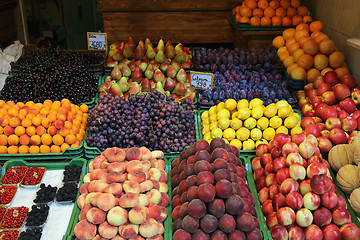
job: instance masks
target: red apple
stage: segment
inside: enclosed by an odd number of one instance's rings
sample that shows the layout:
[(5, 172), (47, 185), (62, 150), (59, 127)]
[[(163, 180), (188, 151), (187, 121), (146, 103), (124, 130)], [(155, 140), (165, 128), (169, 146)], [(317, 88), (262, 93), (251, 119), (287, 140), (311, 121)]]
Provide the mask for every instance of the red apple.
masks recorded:
[(307, 168), (307, 176), (310, 180), (311, 179), (316, 175), (321, 174), (327, 174), (328, 170), (326, 166), (326, 165), (321, 162), (312, 162), (311, 164), (310, 162)]
[(313, 118), (311, 117), (306, 117), (302, 119), (300, 124), (301, 128), (305, 129), (307, 125), (314, 124), (315, 124), (315, 122)]
[(323, 228), (323, 233), (324, 239), (339, 240), (343, 239), (342, 238), (341, 233), (339, 229), (336, 225), (332, 224), (330, 224)]
[(330, 136), (330, 131), (328, 130), (322, 130), (324, 131), (320, 131), (322, 132), (320, 133), (322, 137), (328, 138), (329, 140)]
[(287, 229), (283, 226), (279, 224), (277, 224), (271, 228), (271, 236), (273, 239), (282, 240), (288, 240), (288, 233)]
[(324, 80), (325, 82), (331, 84), (329, 85), (334, 85), (338, 83), (339, 81), (339, 79), (335, 71), (328, 71), (324, 76)]
[(317, 175), (316, 175), (311, 178), (310, 185), (313, 192), (320, 195), (323, 194), (331, 189), (332, 185), (332, 180), (325, 174), (319, 174)]
[(307, 134), (311, 134), (315, 136), (315, 137), (319, 137), (320, 135), (320, 131), (317, 125), (308, 125), (307, 127), (306, 125), (305, 132)]
[(341, 207), (337, 207), (332, 210), (332, 218), (333, 222), (339, 226), (342, 226), (344, 224), (349, 223), (351, 222), (351, 218), (350, 214), (346, 208), (339, 206)]
[(318, 75), (317, 78), (316, 76), (313, 83), (315, 88), (318, 88), (323, 82), (324, 84), (324, 77), (322, 75)]
[(289, 239), (295, 239), (293, 240), (298, 239), (305, 239), (305, 234), (302, 228), (298, 226), (294, 226), (289, 229)]
[(315, 96), (311, 101), (312, 106), (315, 107), (321, 103), (323, 103), (323, 98), (320, 96)]
[(316, 116), (320, 116), (321, 118), (321, 113), (324, 108), (324, 107), (328, 106), (328, 105), (324, 103), (322, 103), (318, 104), (315, 108), (315, 112)]
[(360, 110), (355, 110), (354, 112), (350, 114), (350, 116), (356, 119), (358, 119), (360, 116)]
[(333, 105), (338, 102), (337, 101), (337, 100), (333, 91), (328, 91), (322, 94), (323, 100), (323, 102), (329, 105)]
[(334, 107), (330, 106), (325, 106), (321, 112), (321, 117), (325, 122), (328, 118), (333, 117), (337, 117), (337, 111)]
[(306, 111), (305, 110), (304, 116), (307, 117), (315, 117), (316, 115), (315, 110), (312, 108), (310, 109)]
[(277, 172), (281, 169), (286, 167), (286, 158), (284, 157), (278, 157), (280, 158), (276, 158), (273, 162), (273, 166), (275, 171)]
[(259, 157), (263, 155), (263, 154), (268, 152), (269, 151), (268, 149), (268, 145), (266, 144), (259, 144), (257, 148), (256, 149), (256, 155)]
[(335, 145), (339, 144), (343, 144), (346, 143), (347, 139), (347, 136), (343, 130), (339, 128), (335, 128), (331, 130), (330, 133), (329, 137), (333, 144)]
[(298, 134), (294, 134), (292, 137), (291, 141), (296, 144), (298, 145), (306, 139), (306, 135), (304, 133), (300, 133)]
[(296, 211), (300, 209), (303, 205), (303, 199), (300, 193), (296, 192), (290, 192), (286, 197), (286, 202), (289, 207)]
[(303, 105), (307, 104), (305, 103), (310, 103), (309, 99), (306, 97), (302, 97), (298, 100), (298, 104), (300, 108), (301, 109)]
[(341, 128), (341, 120), (337, 117), (330, 117), (326, 120), (325, 125), (327, 130), (330, 130), (334, 128)]
[(316, 127), (317, 125), (320, 132), (326, 129), (325, 123), (316, 123)]
[(295, 96), (298, 101), (301, 97), (306, 97), (306, 92), (305, 94), (304, 90), (300, 90), (296, 92)]
[(313, 99), (318, 96), (322, 96), (320, 95), (318, 95), (318, 93), (317, 89), (313, 89), (309, 91), (307, 96), (311, 103), (312, 103)]
[(344, 240), (356, 239), (360, 239), (360, 231), (359, 227), (358, 227), (353, 223), (348, 223), (341, 226), (340, 230), (341, 234), (341, 238)]
[(347, 111), (341, 110), (339, 111), (338, 112), (338, 116), (340, 120), (346, 117), (350, 116), (349, 113), (345, 112)]
[(340, 82), (348, 86), (349, 89), (352, 89), (356, 87), (357, 85), (355, 80), (353, 76), (349, 74), (347, 74), (343, 76), (340, 80)]
[(315, 124), (317, 124), (324, 123), (324, 122), (321, 117), (317, 116), (315, 117), (313, 117), (313, 118), (315, 122)]
[(357, 127), (357, 120), (349, 116), (349, 117), (344, 118), (341, 120), (342, 124), (342, 129), (347, 132), (351, 132), (355, 130)]
[(308, 92), (312, 89), (314, 89), (314, 84), (312, 83), (307, 84), (304, 88), (304, 92), (305, 90), (306, 95), (308, 95)]
[[(324, 93), (328, 91), (331, 91), (332, 89), (330, 85), (331, 84), (326, 83), (322, 83), (317, 89), (317, 94), (318, 96), (322, 96), (323, 94)], [(311, 100), (310, 97), (309, 99)], [(310, 91), (309, 92), (310, 94)]]
[(288, 135), (283, 133), (279, 133), (281, 134), (276, 134), (273, 140), (275, 147), (279, 147), (281, 149), (285, 143), (290, 143), (291, 141), (291, 136)]
[(346, 98), (346, 99), (340, 102), (339, 104), (340, 108), (344, 110), (345, 111), (350, 114), (351, 113), (352, 113), (357, 109), (356, 106), (356, 105), (353, 99), (351, 98)]
[(313, 224), (306, 228), (304, 232), (305, 234), (305, 239), (318, 240), (322, 240), (323, 238), (323, 234), (321, 230), (317, 225)]
[(336, 99), (340, 101), (350, 96), (350, 90), (348, 86), (344, 84), (340, 84), (342, 83), (338, 84), (337, 84), (332, 87), (332, 89), (336, 97)]
[[(318, 142), (318, 146), (320, 150), (321, 153), (328, 153), (332, 147), (332, 142), (327, 138), (323, 136), (321, 136), (317, 138)], [(327, 131), (326, 129), (325, 131)]]
[(338, 199), (337, 194), (331, 191), (329, 191), (325, 193), (321, 196), (321, 202), (322, 206), (327, 207), (325, 208), (331, 209), (337, 206), (338, 202)]
[(358, 89), (354, 91), (352, 91), (351, 96), (351, 97), (355, 103), (356, 105), (360, 105), (360, 90)]
[(301, 112), (305, 115), (306, 112), (313, 109), (313, 105), (312, 107), (311, 103), (308, 103), (304, 104), (301, 108)]

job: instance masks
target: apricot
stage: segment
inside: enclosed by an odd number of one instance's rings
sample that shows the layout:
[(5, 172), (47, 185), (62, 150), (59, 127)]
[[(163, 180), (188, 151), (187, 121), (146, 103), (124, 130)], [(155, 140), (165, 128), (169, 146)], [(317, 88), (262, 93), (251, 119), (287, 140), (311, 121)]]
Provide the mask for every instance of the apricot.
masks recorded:
[(336, 69), (335, 70), (336, 74), (338, 75), (339, 79), (348, 74), (350, 74), (349, 69), (346, 67), (341, 67)]
[(308, 54), (302, 54), (304, 55), (299, 56), (297, 63), (299, 66), (300, 67), (306, 70), (310, 69), (313, 65), (314, 61), (312, 57)]
[(275, 16), (275, 14), (276, 14), (274, 9), (270, 7), (266, 7), (268, 8), (265, 8), (264, 12), (264, 16), (267, 17), (271, 18)]
[(312, 68), (308, 70), (307, 73), (307, 81), (310, 82), (314, 82), (314, 80), (317, 76), (321, 75), (320, 71), (319, 70), (315, 68)]
[(295, 8), (291, 7), (287, 8), (287, 16), (291, 18), (295, 16), (296, 14), (297, 16), (297, 10)]
[(287, 69), (291, 64), (295, 63), (295, 61), (293, 56), (289, 56), (285, 58), (283, 62), (283, 64)]
[(286, 10), (284, 8), (280, 7), (278, 8), (276, 8), (276, 16), (280, 18), (281, 19), (285, 18), (286, 16)]
[(297, 66), (298, 68), (298, 64), (296, 63), (294, 63), (290, 65), (287, 69), (287, 73), (290, 75), (293, 69), (294, 70)]
[(296, 67), (291, 73), (291, 77), (295, 79), (302, 80), (300, 79), (305, 80), (306, 80), (306, 72), (304, 68), (300, 67)]
[(331, 55), (330, 53), (329, 60), (329, 65), (334, 69), (338, 68), (343, 66), (345, 62), (345, 56), (339, 51), (334, 51)]
[(327, 56), (323, 54), (317, 54), (314, 58), (314, 65), (316, 68), (316, 69), (320, 70), (320, 71), (324, 69), (328, 66), (329, 60)]
[[(297, 8), (297, 14), (302, 17), (306, 16), (307, 14), (308, 16), (308, 8), (305, 6), (301, 6)], [(311, 28), (310, 29), (311, 31)]]
[(321, 32), (323, 31), (323, 27), (324, 27), (322, 22), (320, 21), (313, 21), (310, 25), (310, 31), (313, 32)]
[(305, 42), (303, 44), (303, 48), (305, 53), (312, 55), (315, 55), (317, 52), (319, 48), (319, 46), (316, 42), (316, 41), (310, 38), (311, 39), (309, 39)]
[(293, 56), (296, 63), (297, 62), (299, 57), (304, 54), (305, 54), (303, 49), (298, 49), (294, 52)]
[(324, 54), (327, 55), (331, 54), (335, 49), (335, 45), (333, 41), (329, 39), (326, 39), (322, 40), (319, 44), (319, 51)]
[(261, 20), (261, 26), (271, 26), (271, 19), (268, 17), (262, 17)]
[(307, 37), (309, 36), (309, 32), (306, 30), (299, 30), (298, 32), (297, 30), (294, 37), (296, 41), (300, 41), (298, 40), (302, 37)]
[(275, 16), (271, 19), (272, 21), (272, 26), (281, 26), (282, 24), (282, 19), (279, 17)]
[(273, 39), (272, 44), (274, 47), (278, 49), (279, 48), (285, 45), (285, 41), (283, 37), (284, 36), (277, 36), (277, 37)]

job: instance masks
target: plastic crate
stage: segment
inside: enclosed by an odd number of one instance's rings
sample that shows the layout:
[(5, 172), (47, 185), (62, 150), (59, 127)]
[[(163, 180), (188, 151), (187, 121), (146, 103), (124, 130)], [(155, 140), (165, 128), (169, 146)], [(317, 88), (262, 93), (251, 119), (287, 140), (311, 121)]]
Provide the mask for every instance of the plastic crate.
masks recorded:
[(300, 79), (300, 80), (292, 78), (287, 72), (285, 68), (284, 69), (284, 74), (285, 78), (288, 82), (290, 87), (294, 90), (303, 90), (304, 88), (304, 87), (309, 83), (304, 80)]

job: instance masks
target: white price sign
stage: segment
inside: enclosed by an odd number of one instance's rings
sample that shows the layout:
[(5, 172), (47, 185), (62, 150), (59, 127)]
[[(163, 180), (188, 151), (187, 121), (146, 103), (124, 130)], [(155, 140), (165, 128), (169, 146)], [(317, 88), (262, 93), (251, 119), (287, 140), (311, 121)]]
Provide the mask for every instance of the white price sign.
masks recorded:
[(89, 32), (87, 33), (88, 45), (88, 50), (102, 50), (106, 51), (107, 47), (107, 34), (105, 33)]
[(190, 74), (191, 83), (191, 87), (198, 89), (207, 90), (212, 90), (213, 86), (213, 74), (211, 73), (207, 73), (191, 71)]

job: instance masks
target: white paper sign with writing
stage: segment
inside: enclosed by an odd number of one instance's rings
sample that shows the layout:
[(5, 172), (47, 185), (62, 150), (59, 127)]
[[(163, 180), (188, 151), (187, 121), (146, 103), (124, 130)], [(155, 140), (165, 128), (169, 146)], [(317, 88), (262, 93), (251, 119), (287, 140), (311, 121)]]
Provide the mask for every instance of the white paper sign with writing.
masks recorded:
[(198, 89), (207, 90), (212, 90), (213, 86), (213, 75), (212, 73), (208, 73), (191, 71), (190, 74), (191, 83), (191, 87)]
[(88, 50), (101, 50), (106, 51), (107, 47), (107, 34), (105, 33), (89, 32), (87, 33), (88, 45)]

